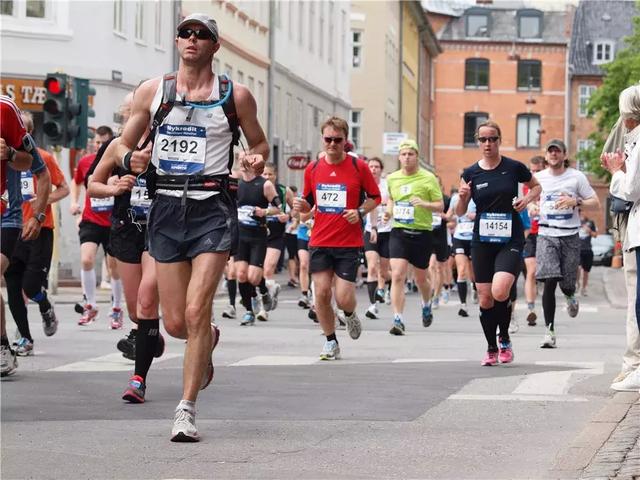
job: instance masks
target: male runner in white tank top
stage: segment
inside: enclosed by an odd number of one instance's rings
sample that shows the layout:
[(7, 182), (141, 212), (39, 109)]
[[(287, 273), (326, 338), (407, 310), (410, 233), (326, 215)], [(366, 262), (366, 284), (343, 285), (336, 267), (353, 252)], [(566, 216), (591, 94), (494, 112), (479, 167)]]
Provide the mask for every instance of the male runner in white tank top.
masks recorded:
[[(235, 201), (224, 186), (230, 172), (229, 151), (232, 146), (232, 133), (219, 99), (218, 77), (212, 70), (213, 55), (221, 48), (216, 20), (203, 14), (191, 14), (178, 25), (176, 43), (180, 58), (176, 87), (177, 93), (175, 104), (156, 132), (151, 158), (131, 155), (151, 122), (162, 97), (162, 77), (152, 79), (142, 84), (136, 92), (131, 116), (120, 139), (112, 143), (108, 153), (135, 174), (146, 170), (150, 160), (156, 168), (158, 181), (169, 176), (184, 183), (198, 177), (220, 178), (222, 187), (215, 192), (181, 187), (178, 191), (159, 187), (149, 213), (148, 227), (150, 253), (156, 260), (159, 294), (165, 329), (170, 335), (187, 340), (183, 372), (183, 397), (176, 410), (171, 440), (193, 442), (200, 438), (195, 425), (195, 403), (198, 391), (208, 385), (213, 375), (212, 352), (218, 340), (218, 330), (210, 323), (213, 297), (230, 253), (237, 245), (237, 220)], [(257, 118), (257, 107), (253, 96), (245, 86), (235, 83), (231, 89), (239, 123), (250, 149), (239, 157), (245, 166), (260, 175), (270, 148)]]

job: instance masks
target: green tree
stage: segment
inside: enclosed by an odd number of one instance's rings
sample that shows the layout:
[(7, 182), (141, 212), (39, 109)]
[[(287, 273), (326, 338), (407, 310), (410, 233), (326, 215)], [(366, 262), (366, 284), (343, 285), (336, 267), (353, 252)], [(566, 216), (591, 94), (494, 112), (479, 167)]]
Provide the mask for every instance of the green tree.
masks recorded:
[[(600, 166), (600, 155), (606, 139), (611, 129), (619, 117), (618, 102), (620, 92), (626, 88), (640, 81), (640, 16), (635, 15), (633, 19), (634, 29), (632, 35), (625, 38), (626, 47), (617, 54), (615, 59), (608, 64), (601, 66), (605, 73), (603, 84), (592, 95), (587, 106), (589, 114), (596, 117), (597, 125), (597, 130), (591, 133), (589, 138), (594, 141), (593, 147), (583, 150), (577, 154), (577, 158), (585, 164), (588, 171), (601, 178), (610, 179), (610, 174)], [(640, 0), (636, 4), (636, 9), (640, 11)]]

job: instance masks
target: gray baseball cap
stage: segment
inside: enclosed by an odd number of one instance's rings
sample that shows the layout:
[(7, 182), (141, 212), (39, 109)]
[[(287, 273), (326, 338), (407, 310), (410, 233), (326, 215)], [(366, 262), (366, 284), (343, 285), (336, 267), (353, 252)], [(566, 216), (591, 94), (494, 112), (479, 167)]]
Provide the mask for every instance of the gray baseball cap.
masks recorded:
[(183, 27), (188, 24), (197, 23), (207, 28), (211, 33), (214, 37), (214, 41), (218, 41), (219, 36), (218, 33), (218, 29), (216, 21), (211, 17), (205, 14), (201, 13), (194, 13), (184, 18), (177, 26), (177, 30), (179, 30)]
[(546, 146), (545, 151), (548, 151), (550, 147), (554, 146), (560, 149), (562, 152), (566, 153), (567, 151), (565, 143), (562, 140), (558, 139), (553, 139), (548, 142)]

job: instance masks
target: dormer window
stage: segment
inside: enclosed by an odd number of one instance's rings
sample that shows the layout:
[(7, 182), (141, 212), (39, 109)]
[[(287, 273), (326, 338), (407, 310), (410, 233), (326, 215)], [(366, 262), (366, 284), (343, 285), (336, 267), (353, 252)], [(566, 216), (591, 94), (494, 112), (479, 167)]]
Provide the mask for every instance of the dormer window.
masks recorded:
[(595, 41), (593, 49), (593, 64), (597, 65), (606, 63), (611, 62), (614, 58), (614, 50), (615, 46), (614, 42), (610, 41)]
[(466, 37), (489, 37), (490, 29), (490, 21), (489, 12), (484, 9), (468, 9), (465, 15), (466, 23)]
[(517, 11), (518, 31), (518, 38), (541, 38), (543, 13), (541, 11), (532, 9), (525, 9)]

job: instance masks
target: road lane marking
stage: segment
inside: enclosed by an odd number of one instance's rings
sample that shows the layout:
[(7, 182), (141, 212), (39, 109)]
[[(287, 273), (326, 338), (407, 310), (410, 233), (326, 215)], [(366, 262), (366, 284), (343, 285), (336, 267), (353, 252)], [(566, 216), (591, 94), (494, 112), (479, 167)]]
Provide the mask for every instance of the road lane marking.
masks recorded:
[[(90, 372), (113, 371), (128, 371), (132, 370), (134, 363), (130, 360), (124, 358), (121, 353), (112, 353), (107, 355), (89, 359), (60, 366), (46, 370), (49, 372)], [(153, 360), (154, 368), (158, 363), (176, 358), (182, 357), (182, 354), (172, 353), (164, 353), (162, 357)]]
[(320, 362), (320, 358), (316, 356), (312, 357), (302, 356), (273, 356), (263, 355), (261, 356), (256, 356), (244, 359), (229, 365), (233, 367), (236, 366), (286, 366), (307, 365), (311, 365)]
[(565, 395), (519, 395), (515, 394), (495, 395), (467, 394), (455, 394), (448, 397), (449, 400), (461, 400), (484, 401), (511, 401), (534, 402), (585, 402), (589, 400), (584, 397)]

